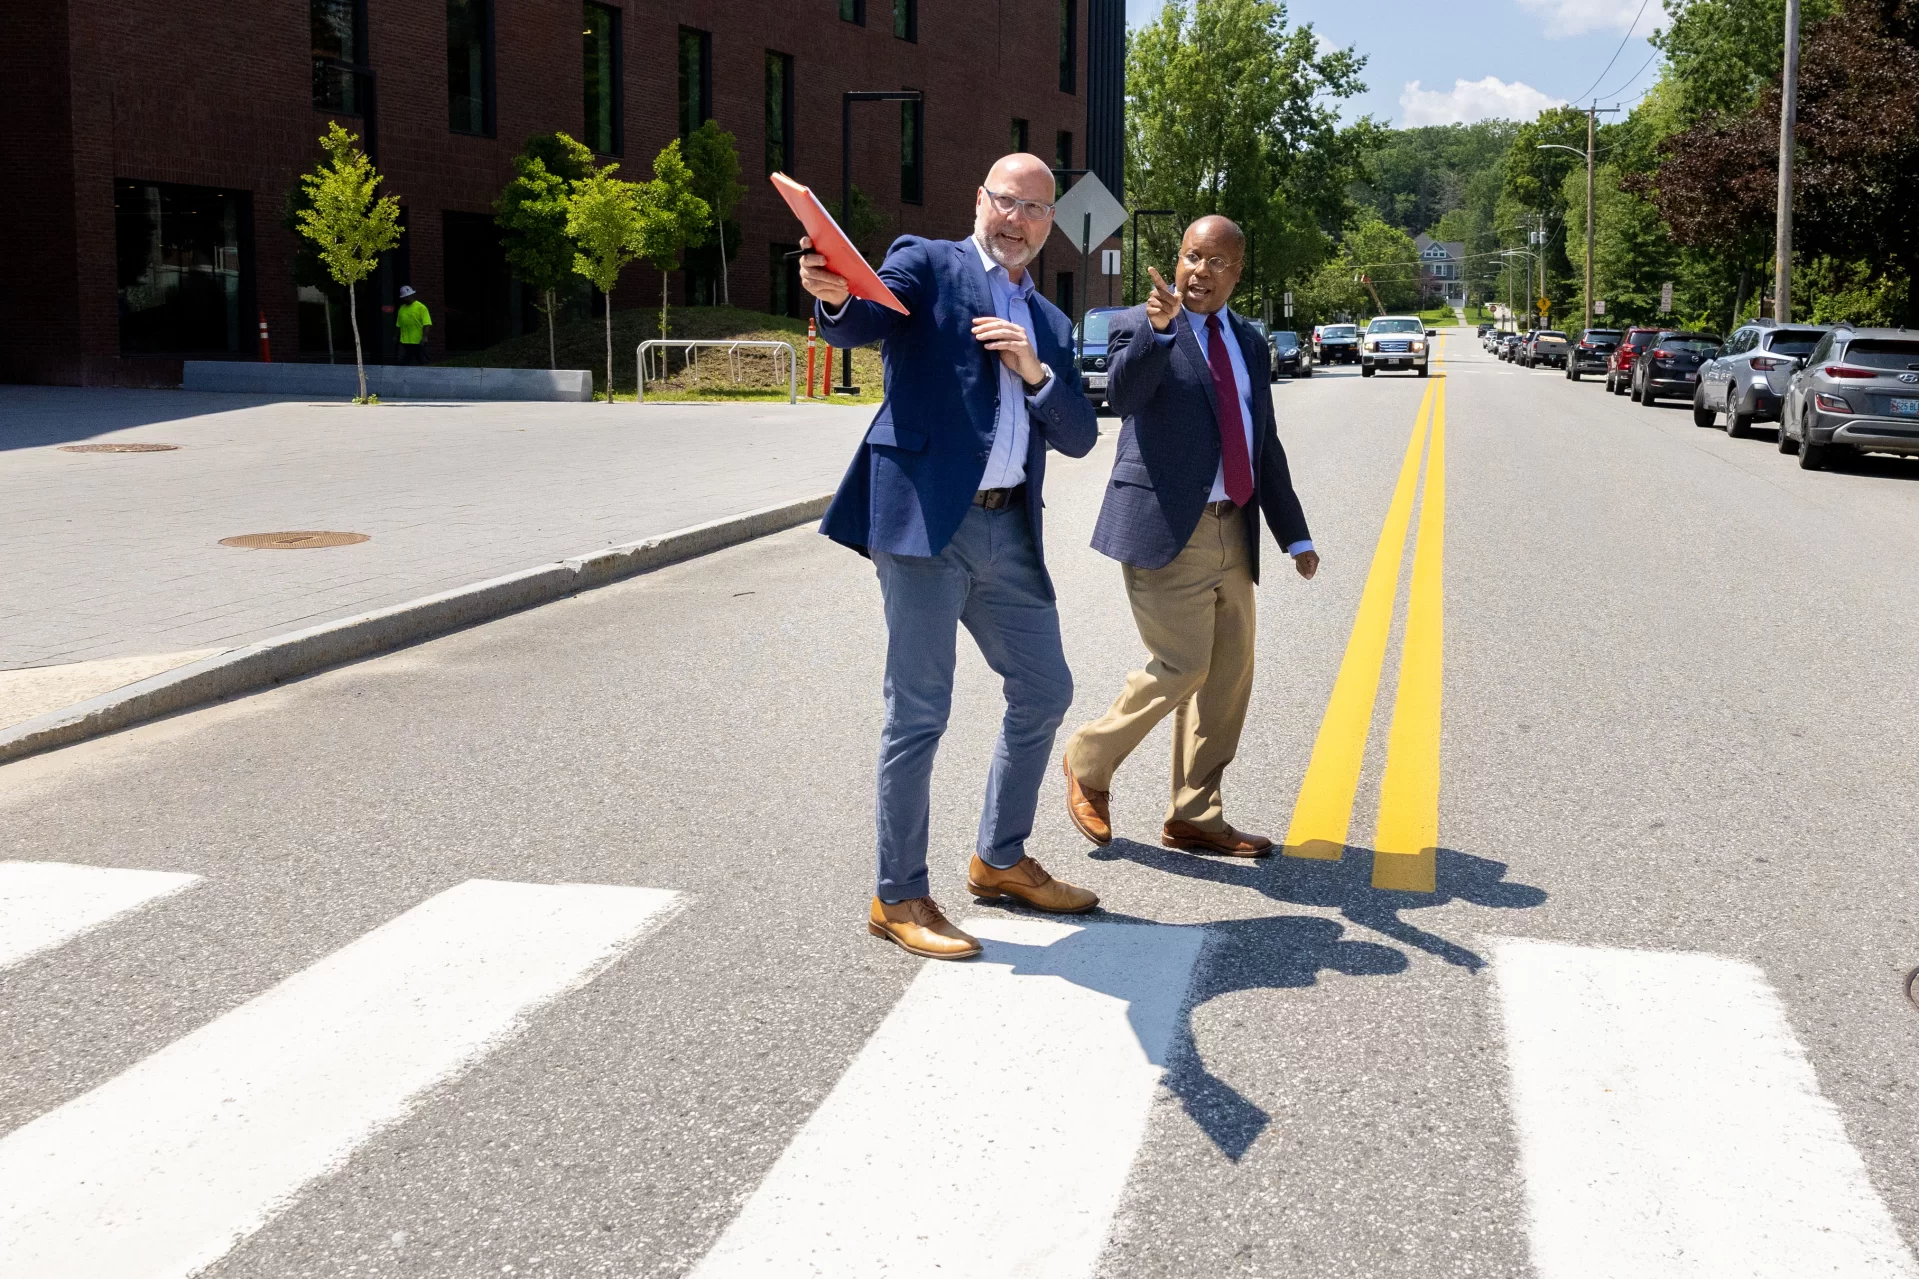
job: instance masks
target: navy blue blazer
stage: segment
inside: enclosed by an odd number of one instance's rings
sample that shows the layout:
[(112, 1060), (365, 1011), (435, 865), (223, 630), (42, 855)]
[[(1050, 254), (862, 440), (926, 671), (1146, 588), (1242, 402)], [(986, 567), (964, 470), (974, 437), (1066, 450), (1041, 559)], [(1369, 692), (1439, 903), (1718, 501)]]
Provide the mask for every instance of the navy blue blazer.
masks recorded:
[[(1205, 356), (1182, 311), (1172, 344), (1157, 342), (1143, 304), (1112, 316), (1108, 326), (1109, 402), (1124, 419), (1111, 476), (1091, 543), (1097, 551), (1137, 567), (1155, 569), (1170, 563), (1190, 540), (1209, 497), (1222, 458), (1215, 390)], [(1270, 384), (1270, 351), (1258, 332), (1237, 316), (1229, 316), (1232, 334), (1239, 343), (1250, 381), (1255, 499), (1281, 547), (1311, 538), (1277, 434)], [(1245, 521), (1252, 578), (1258, 581), (1260, 540), (1257, 519)]]
[[(878, 273), (910, 313), (906, 316), (872, 301), (850, 298), (836, 321), (816, 302), (819, 334), (834, 346), (851, 347), (883, 340), (885, 398), (824, 517), (820, 532), (865, 554), (876, 549), (899, 555), (936, 556), (945, 548), (970, 508), (989, 459), (998, 415), (1000, 358), (972, 336), (973, 319), (994, 314), (990, 286), (974, 243), (903, 236), (894, 243)], [(1039, 358), (1055, 375), (1041, 393), (1026, 397), (1029, 419), (1025, 509), (1044, 574), (1041, 495), (1047, 447), (1077, 458), (1090, 452), (1098, 437), (1096, 411), (1084, 394), (1072, 356), (1071, 321), (1035, 290), (1029, 304)]]

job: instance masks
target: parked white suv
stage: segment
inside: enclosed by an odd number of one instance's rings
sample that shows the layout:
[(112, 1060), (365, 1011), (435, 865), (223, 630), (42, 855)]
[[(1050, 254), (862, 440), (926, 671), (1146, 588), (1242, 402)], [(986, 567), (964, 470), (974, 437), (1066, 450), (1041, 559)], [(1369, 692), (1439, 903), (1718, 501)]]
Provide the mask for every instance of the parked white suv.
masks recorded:
[(1427, 338), (1434, 335), (1418, 316), (1382, 316), (1370, 321), (1361, 345), (1361, 376), (1371, 377), (1377, 369), (1398, 368), (1414, 370), (1421, 378), (1427, 376), (1429, 359)]

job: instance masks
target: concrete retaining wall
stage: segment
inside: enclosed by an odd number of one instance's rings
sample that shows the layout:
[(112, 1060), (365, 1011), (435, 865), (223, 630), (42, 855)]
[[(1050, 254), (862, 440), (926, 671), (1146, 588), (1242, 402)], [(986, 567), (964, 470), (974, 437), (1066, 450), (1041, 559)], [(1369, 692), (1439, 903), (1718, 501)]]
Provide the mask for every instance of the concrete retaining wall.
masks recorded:
[[(383, 399), (518, 400), (586, 402), (592, 400), (592, 376), (589, 371), (504, 368), (468, 368), (367, 365), (367, 390)], [(275, 363), (185, 360), (181, 385), (184, 390), (351, 398), (359, 393), (356, 370), (352, 364)]]

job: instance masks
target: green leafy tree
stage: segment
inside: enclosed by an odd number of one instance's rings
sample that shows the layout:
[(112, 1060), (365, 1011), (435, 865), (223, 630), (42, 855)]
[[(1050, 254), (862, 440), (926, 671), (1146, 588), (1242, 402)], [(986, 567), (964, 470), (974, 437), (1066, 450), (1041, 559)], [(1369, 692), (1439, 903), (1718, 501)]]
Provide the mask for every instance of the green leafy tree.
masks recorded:
[(606, 372), (605, 393), (609, 406), (613, 401), (612, 293), (624, 268), (641, 255), (645, 244), (646, 220), (640, 185), (612, 177), (619, 165), (610, 164), (592, 171), (574, 186), (568, 197), (565, 233), (575, 246), (572, 270), (591, 281), (604, 295)]
[(282, 226), (300, 237), (294, 260), (294, 281), (297, 288), (313, 288), (321, 294), (329, 364), (336, 360), (333, 325), (333, 306), (346, 305), (341, 287), (333, 280), (314, 243), (301, 235), (300, 216), (303, 211), (312, 208), (312, 201), (303, 188), (295, 188), (287, 192), (283, 207)]
[(653, 162), (654, 178), (639, 188), (641, 219), (640, 255), (662, 272), (661, 338), (668, 336), (668, 275), (679, 266), (680, 255), (687, 249), (701, 244), (712, 213), (708, 205), (694, 190), (694, 176), (683, 157), (677, 138), (659, 153)]
[(845, 230), (849, 239), (870, 262), (877, 266), (881, 260), (886, 246), (885, 234), (888, 228), (888, 220), (871, 199), (858, 185), (852, 185), (850, 193), (850, 207), (847, 212)]
[(692, 191), (708, 205), (720, 259), (723, 302), (730, 306), (730, 283), (726, 253), (727, 220), (747, 188), (738, 181), (740, 168), (734, 136), (709, 119), (685, 139), (684, 160), (692, 175)]
[(1249, 264), (1242, 289), (1302, 278), (1332, 251), (1330, 238), (1353, 210), (1348, 191), (1360, 173), (1359, 159), (1378, 131), (1369, 119), (1342, 128), (1337, 102), (1364, 90), (1359, 74), (1365, 60), (1350, 49), (1321, 50), (1311, 25), (1289, 26), (1281, 0), (1168, 0), (1156, 20), (1128, 36), (1125, 184), (1132, 204), (1175, 209), (1177, 218), (1153, 220), (1143, 228), (1147, 254), (1170, 266), (1183, 226), (1201, 214), (1224, 214), (1239, 223), (1253, 239), (1258, 261)]
[(593, 171), (591, 150), (564, 132), (530, 137), (523, 152), (512, 159), (515, 174), (495, 202), (495, 223), (501, 228), (504, 255), (515, 276), (536, 292), (536, 307), (545, 317), (548, 329), (550, 367), (557, 367), (555, 326), (560, 294), (573, 274), (575, 246), (567, 232), (568, 200), (574, 186)]
[(356, 286), (376, 270), (380, 256), (399, 243), (399, 202), (393, 197), (376, 194), (382, 179), (368, 157), (356, 146), (359, 139), (334, 121), (320, 143), (328, 159), (301, 179), (306, 205), (297, 212), (300, 233), (313, 243), (331, 278), (346, 290), (355, 348), (359, 393), (355, 403), (368, 403), (361, 336), (357, 322)]

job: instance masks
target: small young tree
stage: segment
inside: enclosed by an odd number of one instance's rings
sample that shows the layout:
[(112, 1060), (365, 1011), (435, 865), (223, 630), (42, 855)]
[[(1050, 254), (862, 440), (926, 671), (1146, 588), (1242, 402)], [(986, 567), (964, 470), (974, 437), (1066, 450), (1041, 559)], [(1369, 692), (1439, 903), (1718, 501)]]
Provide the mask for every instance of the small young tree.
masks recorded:
[(399, 243), (399, 203), (394, 197), (375, 194), (382, 177), (357, 145), (359, 139), (334, 121), (320, 143), (329, 158), (301, 180), (308, 206), (298, 210), (299, 231), (313, 242), (332, 279), (346, 290), (355, 347), (359, 392), (356, 403), (368, 403), (362, 342), (357, 323), (356, 285), (374, 272), (380, 256)]
[(643, 238), (642, 254), (662, 273), (661, 337), (666, 338), (668, 329), (668, 275), (677, 267), (683, 250), (701, 244), (711, 213), (708, 205), (693, 189), (694, 178), (681, 153), (677, 138), (659, 153), (653, 162), (654, 179), (641, 187)]
[(716, 234), (722, 275), (722, 300), (730, 306), (730, 282), (726, 252), (726, 227), (728, 218), (747, 188), (738, 181), (740, 169), (734, 136), (709, 119), (689, 135), (685, 143), (685, 162), (692, 174), (692, 191), (709, 206), (711, 224)]
[(644, 218), (641, 196), (643, 186), (612, 177), (617, 163), (594, 170), (574, 187), (568, 198), (564, 231), (576, 246), (572, 270), (590, 280), (605, 297), (606, 372), (605, 392), (608, 405), (613, 403), (611, 294), (624, 267), (641, 255), (644, 248)]
[(495, 223), (501, 228), (504, 256), (516, 276), (536, 293), (535, 307), (545, 316), (549, 333), (549, 367), (557, 367), (555, 328), (559, 294), (573, 273), (575, 246), (567, 234), (568, 198), (574, 186), (593, 171), (591, 150), (564, 132), (530, 137), (523, 153), (512, 158), (515, 174), (495, 203)]

